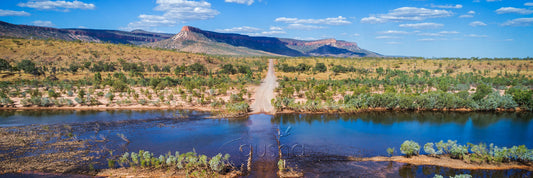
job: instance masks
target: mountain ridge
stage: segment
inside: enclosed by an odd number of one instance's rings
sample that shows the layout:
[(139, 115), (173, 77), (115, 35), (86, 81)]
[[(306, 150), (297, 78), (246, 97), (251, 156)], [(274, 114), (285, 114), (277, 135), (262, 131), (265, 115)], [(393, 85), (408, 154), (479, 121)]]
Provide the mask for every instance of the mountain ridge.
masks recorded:
[(92, 29), (66, 28), (62, 29), (58, 28), (27, 25), (18, 25), (0, 21), (0, 36), (33, 39), (54, 39), (70, 41), (74, 41), (79, 40), (87, 42), (124, 44), (138, 45), (155, 48), (173, 49), (185, 52), (225, 55), (262, 56), (288, 56), (292, 57), (305, 56), (349, 57), (382, 57), (383, 55), (367, 50), (360, 48), (356, 43), (333, 39), (309, 40), (301, 40), (285, 38), (255, 36), (251, 36), (233, 33), (222, 33), (203, 30), (192, 26), (183, 26), (180, 32), (176, 34), (150, 32), (138, 29), (131, 31)]
[[(190, 26), (184, 26), (179, 33), (168, 39), (152, 43), (143, 44), (144, 46), (160, 48), (173, 49), (189, 52), (199, 52), (211, 54), (216, 54), (212, 51), (219, 51), (221, 50), (206, 47), (204, 48), (199, 47), (198, 43), (210, 44), (206, 46), (214, 47), (219, 46), (230, 46), (237, 48), (247, 48), (254, 52), (261, 51), (278, 55), (295, 57), (298, 56), (318, 56), (341, 57), (381, 57), (382, 55), (374, 52), (359, 48), (356, 43), (333, 39), (327, 39), (308, 41), (284, 38), (269, 37), (255, 36), (251, 36), (233, 33), (221, 33), (202, 30), (198, 28)], [(236, 54), (230, 51), (223, 51), (224, 54)], [(240, 55), (246, 55), (246, 53), (240, 53)], [(227, 48), (231, 51), (231, 47)]]

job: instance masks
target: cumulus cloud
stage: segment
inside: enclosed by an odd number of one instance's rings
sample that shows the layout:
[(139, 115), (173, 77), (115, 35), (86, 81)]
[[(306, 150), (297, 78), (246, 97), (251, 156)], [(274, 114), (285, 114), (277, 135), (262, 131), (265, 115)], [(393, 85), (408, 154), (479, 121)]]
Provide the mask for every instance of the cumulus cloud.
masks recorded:
[(139, 15), (139, 21), (129, 23), (127, 28), (122, 28), (126, 30), (138, 29), (162, 26), (174, 26), (180, 23), (197, 20), (205, 20), (213, 18), (220, 13), (216, 10), (211, 8), (211, 4), (207, 2), (203, 1), (177, 0), (157, 0), (155, 3), (159, 5), (155, 7), (154, 10), (164, 12), (163, 15), (151, 15), (143, 14)]
[(472, 18), (475, 16), (471, 15), (467, 14), (468, 15), (460, 15), (459, 18)]
[(47, 21), (35, 20), (37, 21), (33, 21), (32, 24), (32, 25), (39, 26), (51, 27), (55, 26), (51, 21)]
[(20, 11), (6, 10), (0, 9), (0, 16), (30, 16), (30, 13), (28, 13), (24, 11)]
[(225, 2), (229, 3), (233, 3), (244, 4), (250, 5), (254, 3), (254, 0), (225, 0)]
[(524, 6), (533, 6), (533, 2), (526, 2), (525, 4), (524, 2)]
[(323, 29), (327, 27), (322, 26), (311, 25), (299, 24), (289, 24), (287, 28), (291, 29), (304, 30), (308, 30)]
[(434, 8), (448, 8), (459, 9), (463, 7), (461, 4), (453, 5), (437, 5), (431, 4), (431, 7)]
[(470, 14), (475, 14), (477, 12), (470, 10), (470, 11), (466, 13)]
[(443, 10), (431, 9), (411, 7), (402, 7), (389, 11), (389, 13), (385, 14), (372, 15), (361, 19), (361, 23), (382, 23), (389, 22), (410, 21), (419, 21), (427, 19), (432, 18), (448, 17), (453, 15), (452, 11)]
[(424, 29), (439, 28), (444, 26), (443, 24), (433, 23), (417, 23), (413, 24), (400, 24), (399, 27), (409, 28), (420, 29)]
[(26, 3), (19, 3), (18, 6), (22, 7), (26, 7), (44, 10), (62, 10), (67, 11), (70, 9), (79, 9), (90, 10), (95, 9), (95, 5), (90, 3), (83, 3), (85, 2), (74, 0), (76, 1), (49, 1), (51, 0), (45, 1), (41, 1), (33, 0)]
[(382, 31), (377, 33), (383, 34), (387, 34), (402, 35), (409, 34), (409, 32), (403, 31), (390, 30), (386, 31)]
[(510, 20), (500, 25), (505, 26), (529, 26), (533, 24), (533, 18), (519, 18), (511, 20)]
[(302, 19), (294, 18), (280, 17), (275, 19), (275, 22), (280, 22), (292, 24), (312, 24), (331, 25), (344, 25), (351, 24), (351, 22), (347, 20), (346, 21), (346, 17), (339, 16), (337, 17), (321, 19)]
[(473, 27), (484, 26), (488, 25), (481, 21), (475, 21), (468, 24)]
[(495, 12), (499, 14), (503, 14), (514, 13), (526, 15), (531, 14), (533, 13), (533, 10), (531, 10), (523, 8), (507, 7), (502, 7), (498, 9)]
[(249, 33), (254, 32), (261, 31), (261, 29), (253, 27), (245, 26), (241, 26), (243, 27), (237, 27), (226, 29), (219, 29), (215, 30), (215, 31), (223, 33)]

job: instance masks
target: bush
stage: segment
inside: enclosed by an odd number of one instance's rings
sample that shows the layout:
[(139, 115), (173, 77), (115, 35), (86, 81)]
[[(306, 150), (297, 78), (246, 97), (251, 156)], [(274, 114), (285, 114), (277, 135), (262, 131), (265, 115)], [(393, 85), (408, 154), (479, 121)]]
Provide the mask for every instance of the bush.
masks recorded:
[(395, 150), (394, 146), (393, 148), (388, 147), (390, 148), (387, 148), (387, 152), (389, 156), (390, 157), (394, 155)]
[(400, 149), (401, 153), (406, 155), (408, 157), (412, 156), (417, 155), (419, 154), (420, 146), (419, 144), (415, 142), (410, 140), (406, 140), (401, 144), (401, 148)]
[(327, 68), (325, 64), (323, 63), (316, 63), (315, 68), (314, 66), (314, 71), (321, 72), (326, 72), (327, 70)]
[(436, 156), (437, 152), (435, 150), (433, 146), (435, 145), (432, 143), (426, 143), (424, 146), (424, 151), (428, 154), (432, 156)]
[(478, 84), (476, 91), (473, 95), (473, 99), (477, 101), (478, 101), (484, 98), (489, 94), (492, 93), (492, 87), (489, 86), (485, 84), (480, 84), (479, 86)]

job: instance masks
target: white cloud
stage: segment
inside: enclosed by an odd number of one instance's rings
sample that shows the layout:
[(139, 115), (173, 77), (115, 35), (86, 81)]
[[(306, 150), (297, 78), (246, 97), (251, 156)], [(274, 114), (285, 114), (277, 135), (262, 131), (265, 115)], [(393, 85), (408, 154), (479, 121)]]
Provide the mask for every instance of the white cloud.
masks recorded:
[(422, 39), (418, 39), (417, 41), (436, 41), (436, 39), (432, 38), (426, 38)]
[(402, 44), (400, 42), (392, 41), (388, 42), (386, 42), (386, 44), (397, 45), (398, 44)]
[(464, 35), (467, 37), (480, 38), (484, 38), (489, 37), (487, 35), (483, 35), (473, 34)]
[(533, 18), (519, 18), (511, 20), (510, 20), (500, 25), (505, 26), (528, 26), (533, 25)]
[(351, 22), (346, 20), (346, 17), (339, 16), (337, 17), (321, 19), (302, 19), (294, 18), (280, 17), (275, 19), (275, 22), (280, 22), (292, 24), (312, 24), (331, 25), (344, 25), (351, 24)]
[(439, 28), (444, 26), (443, 24), (433, 23), (417, 23), (415, 24), (400, 24), (399, 27), (409, 28), (422, 29)]
[(503, 41), (514, 41), (514, 39), (506, 39)]
[(377, 33), (384, 34), (389, 34), (402, 35), (409, 34), (409, 32), (403, 31), (390, 30), (386, 31), (379, 32)]
[(79, 9), (90, 10), (95, 9), (95, 5), (94, 4), (86, 3), (80, 1), (74, 0), (76, 1), (49, 1), (51, 0), (43, 1), (32, 0), (26, 3), (19, 3), (18, 6), (22, 7), (26, 7), (44, 10), (57, 10), (61, 9), (65, 11), (67, 11), (70, 9)]
[(225, 0), (225, 2), (232, 3), (245, 4), (250, 5), (254, 3), (254, 0)]
[(390, 11), (386, 14), (371, 15), (370, 17), (366, 17), (361, 19), (361, 23), (382, 23), (389, 22), (410, 21), (419, 21), (424, 20), (429, 18), (433, 18), (448, 17), (453, 15), (452, 11), (421, 8), (411, 7), (402, 7)]
[(220, 13), (216, 10), (211, 8), (211, 4), (207, 2), (203, 1), (177, 0), (157, 0), (156, 2), (157, 6), (153, 10), (165, 12), (163, 15), (151, 15), (143, 14), (139, 15), (140, 21), (133, 22), (129, 23), (127, 27), (122, 29), (126, 30), (139, 29), (162, 26), (174, 26), (180, 23), (197, 20), (204, 20), (213, 18)]
[(476, 12), (471, 10), (468, 12), (466, 13), (470, 14), (476, 14)]
[(485, 0), (488, 2), (492, 2), (501, 1), (503, 0)]
[(350, 36), (352, 36), (357, 37), (361, 35), (359, 33), (355, 33)]
[(51, 27), (56, 26), (50, 21), (46, 21), (36, 20), (38, 21), (34, 21), (33, 20), (32, 25), (37, 26)]
[(422, 36), (433, 36), (434, 37), (439, 36), (443, 36), (443, 34), (439, 33), (422, 33), (417, 35)]
[(393, 36), (378, 36), (374, 38), (378, 39), (398, 39), (401, 37)]
[(308, 30), (323, 29), (327, 27), (319, 26), (312, 25), (298, 24), (289, 24), (287, 28), (290, 29), (304, 30)]
[(20, 11), (6, 10), (0, 9), (0, 16), (30, 16), (30, 13), (28, 13), (24, 11)]
[(459, 18), (472, 18), (475, 16), (471, 15), (460, 15)]
[(525, 4), (524, 2), (524, 6), (533, 6), (533, 2), (526, 2)]
[(280, 31), (284, 29), (282, 27), (272, 26), (269, 28), (271, 31)]
[(525, 15), (533, 13), (533, 10), (526, 9), (522, 8), (508, 7), (502, 7), (498, 9), (495, 12), (499, 14), (516, 13)]
[(463, 7), (461, 4), (453, 5), (437, 5), (431, 4), (431, 7), (434, 8), (450, 8), (459, 9)]
[(458, 34), (461, 32), (453, 31), (442, 31), (438, 33), (442, 34)]
[(253, 27), (245, 26), (241, 26), (243, 27), (237, 27), (226, 29), (219, 29), (215, 30), (216, 32), (227, 33), (250, 33), (254, 32), (261, 31), (261, 29)]
[(259, 33), (251, 34), (249, 35), (256, 36), (268, 36), (273, 35), (286, 34), (286, 32), (284, 31), (266, 31)]
[(485, 26), (488, 25), (481, 21), (475, 21), (468, 24), (473, 27), (481, 26)]

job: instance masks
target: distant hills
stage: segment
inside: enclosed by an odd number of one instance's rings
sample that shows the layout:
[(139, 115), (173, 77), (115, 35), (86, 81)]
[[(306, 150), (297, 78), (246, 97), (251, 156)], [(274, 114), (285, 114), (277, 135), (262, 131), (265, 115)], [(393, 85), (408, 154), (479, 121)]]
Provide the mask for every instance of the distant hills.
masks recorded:
[(135, 30), (130, 32), (114, 30), (77, 29), (60, 29), (48, 27), (44, 27), (24, 25), (19, 25), (11, 24), (6, 22), (0, 21), (0, 36), (14, 37), (30, 39), (30, 38), (37, 39), (56, 39), (70, 41), (80, 40), (90, 42), (104, 42), (120, 44), (126, 44), (141, 45), (141, 44), (154, 42), (170, 38), (173, 34), (158, 33), (148, 32), (140, 30)]
[(78, 40), (92, 42), (105, 42), (121, 44), (129, 44), (145, 46), (155, 48), (173, 49), (186, 52), (226, 55), (263, 56), (318, 56), (341, 57), (378, 57), (383, 55), (361, 48), (355, 43), (332, 39), (328, 39), (309, 41), (282, 38), (268, 37), (259, 37), (227, 33), (220, 33), (202, 30), (194, 27), (184, 26), (180, 32), (176, 35), (163, 33), (158, 33), (136, 30), (130, 32), (114, 30), (76, 29), (60, 29), (54, 28), (12, 24), (0, 21), (0, 36), (40, 39), (57, 39), (69, 41)]

